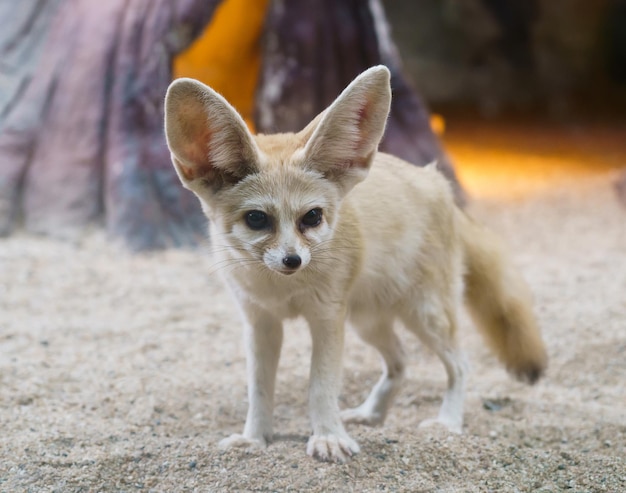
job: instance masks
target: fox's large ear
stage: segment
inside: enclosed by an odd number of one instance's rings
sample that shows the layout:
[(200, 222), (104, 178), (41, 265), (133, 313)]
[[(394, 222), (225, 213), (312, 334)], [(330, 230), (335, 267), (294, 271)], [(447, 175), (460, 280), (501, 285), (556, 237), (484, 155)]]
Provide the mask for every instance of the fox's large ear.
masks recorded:
[(165, 131), (174, 166), (184, 186), (195, 191), (200, 187), (207, 187), (216, 190), (227, 184), (236, 183), (250, 173), (255, 171), (259, 155), (258, 149), (242, 118), (237, 112), (223, 97), (207, 86), (193, 79), (182, 78), (176, 80), (169, 86), (165, 100)]
[[(328, 178), (338, 183), (346, 192), (366, 176), (383, 135), (389, 111), (391, 99), (390, 74), (387, 68), (381, 65), (370, 68), (358, 76), (325, 111), (303, 130), (302, 134), (312, 133), (304, 148), (305, 166), (318, 171)], [(313, 131), (317, 119), (319, 121)]]

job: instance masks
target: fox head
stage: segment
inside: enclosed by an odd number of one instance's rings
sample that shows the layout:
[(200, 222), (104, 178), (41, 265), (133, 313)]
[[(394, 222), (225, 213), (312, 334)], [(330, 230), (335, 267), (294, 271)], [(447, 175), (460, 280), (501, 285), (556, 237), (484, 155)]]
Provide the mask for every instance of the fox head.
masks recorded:
[(383, 66), (376, 66), (360, 74), (323, 113), (319, 115), (303, 130), (296, 134), (252, 135), (241, 117), (225, 99), (209, 87), (195, 80), (185, 78), (176, 80), (169, 87), (165, 101), (165, 131), (174, 166), (183, 185), (195, 193), (212, 225), (213, 243), (227, 249), (237, 259), (262, 263), (271, 270), (283, 274), (293, 274), (315, 262), (315, 251), (332, 239), (341, 201), (352, 188), (366, 177), (384, 132), (391, 99), (389, 70)]

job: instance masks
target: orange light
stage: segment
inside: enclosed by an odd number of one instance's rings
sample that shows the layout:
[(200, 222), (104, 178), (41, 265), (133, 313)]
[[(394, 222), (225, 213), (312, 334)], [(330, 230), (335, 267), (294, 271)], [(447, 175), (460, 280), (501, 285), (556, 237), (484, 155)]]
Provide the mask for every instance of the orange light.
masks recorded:
[(190, 77), (200, 80), (213, 88), (225, 97), (240, 113), (252, 129), (253, 125), (254, 98), (260, 64), (259, 41), (266, 12), (268, 0), (225, 0), (217, 8), (212, 20), (203, 33), (188, 49), (176, 58), (174, 65), (174, 77)]
[(431, 128), (436, 135), (441, 136), (445, 133), (445, 128), (446, 124), (445, 120), (442, 115), (433, 113), (430, 117), (430, 124)]
[(516, 200), (546, 192), (552, 189), (620, 169), (626, 165), (626, 146), (622, 145), (624, 130), (597, 126), (574, 131), (566, 126), (558, 126), (542, 123), (518, 123), (451, 120), (444, 141), (446, 150), (452, 158), (459, 180), (470, 195), (479, 198), (501, 200)]

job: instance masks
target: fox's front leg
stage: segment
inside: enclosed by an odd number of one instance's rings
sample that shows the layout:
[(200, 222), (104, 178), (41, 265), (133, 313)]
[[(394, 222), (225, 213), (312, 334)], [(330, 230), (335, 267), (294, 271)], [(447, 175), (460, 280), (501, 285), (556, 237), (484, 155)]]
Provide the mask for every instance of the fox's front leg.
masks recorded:
[(271, 439), (273, 433), (272, 418), (274, 402), (274, 392), (276, 375), (283, 335), (282, 322), (266, 312), (255, 309), (244, 310), (246, 315), (245, 337), (249, 406), (243, 434), (234, 434), (220, 442), (220, 447), (225, 448), (237, 447), (254, 448), (264, 448)]
[(311, 330), (313, 347), (310, 377), (309, 404), (313, 433), (308, 442), (307, 449), (308, 454), (321, 460), (342, 463), (346, 462), (351, 456), (359, 452), (359, 445), (351, 439), (345, 430), (341, 420), (338, 404), (338, 400), (341, 384), (342, 359), (344, 336), (344, 316), (342, 311), (341, 315), (331, 319), (325, 318), (307, 317)]

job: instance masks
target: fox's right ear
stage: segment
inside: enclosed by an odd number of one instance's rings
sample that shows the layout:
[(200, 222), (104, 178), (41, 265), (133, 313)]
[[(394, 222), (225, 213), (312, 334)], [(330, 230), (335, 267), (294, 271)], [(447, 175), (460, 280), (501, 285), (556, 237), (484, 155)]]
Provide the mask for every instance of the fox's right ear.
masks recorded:
[(259, 155), (259, 151), (244, 121), (234, 108), (220, 95), (209, 87), (198, 81), (182, 77), (172, 82), (167, 91), (165, 99), (165, 132), (173, 163), (179, 177), (185, 187), (197, 191), (199, 187), (207, 187), (216, 190), (227, 184), (233, 184), (255, 171)]

